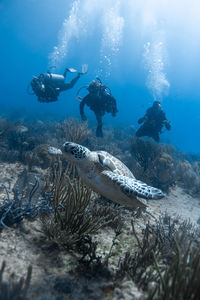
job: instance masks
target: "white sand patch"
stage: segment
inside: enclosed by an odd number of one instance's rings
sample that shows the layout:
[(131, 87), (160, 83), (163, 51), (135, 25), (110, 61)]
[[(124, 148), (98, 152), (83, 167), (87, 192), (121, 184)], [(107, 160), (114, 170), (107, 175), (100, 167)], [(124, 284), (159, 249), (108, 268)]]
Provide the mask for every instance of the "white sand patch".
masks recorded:
[(155, 216), (156, 217), (160, 215), (160, 213), (164, 213), (166, 210), (170, 216), (180, 216), (181, 219), (189, 220), (191, 222), (195, 224), (199, 218), (200, 216), (200, 200), (199, 198), (195, 198), (186, 193), (179, 187), (174, 187), (176, 188), (172, 189), (168, 196), (167, 196), (161, 200), (153, 200), (149, 201), (149, 205), (150, 209), (154, 212)]

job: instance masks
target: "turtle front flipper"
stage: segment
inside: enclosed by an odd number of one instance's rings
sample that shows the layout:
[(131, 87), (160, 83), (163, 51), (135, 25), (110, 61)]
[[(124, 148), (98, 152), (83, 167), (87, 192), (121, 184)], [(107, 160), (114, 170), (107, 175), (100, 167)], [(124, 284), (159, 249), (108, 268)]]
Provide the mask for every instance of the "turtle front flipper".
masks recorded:
[(49, 146), (51, 147), (48, 147), (48, 153), (52, 155), (62, 155), (62, 151), (60, 149), (53, 147)]
[[(110, 171), (103, 171), (102, 174), (105, 178), (112, 180), (113, 184), (115, 184), (116, 188), (119, 187), (120, 191), (124, 194), (129, 198), (133, 198), (140, 197), (146, 199), (160, 199), (164, 197), (165, 195), (161, 190), (153, 187), (149, 186), (141, 181), (134, 179), (121, 175), (116, 174)], [(142, 198), (137, 200), (143, 202)]]

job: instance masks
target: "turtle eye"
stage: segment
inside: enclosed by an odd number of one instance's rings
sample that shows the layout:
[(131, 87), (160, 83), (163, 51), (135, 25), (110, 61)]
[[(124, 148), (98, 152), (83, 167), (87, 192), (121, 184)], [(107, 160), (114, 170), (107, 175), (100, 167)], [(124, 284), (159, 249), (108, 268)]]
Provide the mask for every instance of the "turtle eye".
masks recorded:
[(62, 145), (62, 149), (63, 147), (65, 151), (68, 151), (69, 149), (69, 145), (72, 143), (68, 142), (66, 142)]

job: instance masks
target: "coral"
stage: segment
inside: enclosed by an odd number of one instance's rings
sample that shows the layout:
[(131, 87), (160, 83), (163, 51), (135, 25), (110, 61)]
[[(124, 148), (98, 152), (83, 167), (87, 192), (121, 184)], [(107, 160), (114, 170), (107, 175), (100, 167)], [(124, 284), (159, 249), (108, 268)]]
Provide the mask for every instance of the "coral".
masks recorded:
[(189, 192), (193, 194), (198, 193), (200, 192), (200, 168), (197, 162), (190, 163), (190, 162), (186, 160), (180, 161), (182, 160), (178, 160), (176, 167), (176, 176), (178, 184), (184, 188)]
[[(115, 137), (115, 133), (116, 131), (112, 129), (108, 130), (104, 130), (104, 137), (100, 139), (96, 137), (95, 136), (95, 135), (89, 137), (87, 143), (87, 147), (91, 148), (90, 149), (90, 150), (95, 151), (101, 150), (106, 151), (113, 155), (117, 157), (120, 157), (123, 153), (122, 149), (120, 147), (125, 144), (126, 146), (126, 142), (124, 143), (123, 144), (123, 140), (117, 140)], [(118, 136), (117, 133), (116, 136)], [(119, 136), (121, 136), (120, 133)]]
[(5, 147), (1, 147), (0, 145), (0, 160), (4, 162), (6, 161), (10, 163), (16, 163), (14, 162), (19, 161), (20, 155), (19, 151), (13, 150), (9, 150)]
[(52, 163), (54, 157), (51, 157), (53, 156), (49, 154), (48, 149), (49, 145), (45, 144), (40, 145), (36, 146), (34, 150), (34, 154), (38, 157), (39, 162), (39, 166), (43, 168), (49, 168)]
[(42, 229), (49, 239), (59, 245), (62, 245), (71, 248), (81, 239), (88, 234), (96, 231), (107, 223), (112, 221), (105, 216), (99, 215), (97, 210), (94, 217), (89, 208), (89, 204), (91, 200), (91, 190), (82, 183), (80, 179), (76, 177), (76, 171), (68, 165), (65, 170), (62, 165), (62, 161), (58, 160), (58, 163), (49, 169), (49, 174), (44, 192), (47, 196), (53, 208), (53, 213), (50, 215), (42, 217)]
[(132, 155), (140, 165), (143, 169), (143, 173), (144, 172), (149, 168), (152, 166), (152, 161), (154, 161), (159, 155), (160, 157), (161, 150), (161, 146), (151, 142), (142, 140), (142, 139), (135, 137), (131, 139), (131, 153)]
[[(52, 135), (53, 126), (50, 124), (49, 128), (47, 129), (48, 126), (45, 127), (47, 131), (42, 136), (43, 128), (39, 128), (37, 122), (35, 125), (31, 124), (25, 126), (25, 125), (20, 122), (12, 122), (5, 119), (0, 121), (0, 150), (1, 148), (0, 155), (0, 159), (3, 161), (14, 162), (19, 161), (26, 164), (27, 163), (30, 165), (36, 164), (36, 165), (40, 163), (39, 159), (37, 156), (37, 148), (35, 152), (35, 148), (40, 145), (43, 145)], [(54, 133), (55, 131), (55, 125), (54, 127)]]
[(36, 146), (33, 151), (29, 151), (23, 152), (21, 161), (26, 165), (28, 166), (29, 170), (32, 170), (34, 166), (36, 166), (46, 169), (51, 166), (52, 162), (53, 162), (54, 158), (53, 156), (49, 154), (48, 149), (49, 145), (45, 144), (41, 144), (41, 145)]
[(134, 168), (134, 174), (140, 179), (152, 185), (160, 188), (164, 190), (164, 191), (168, 191), (171, 186), (177, 184), (186, 190), (189, 194), (196, 194), (200, 192), (200, 165), (198, 161), (193, 161), (194, 156), (187, 158), (191, 160), (190, 161), (186, 159), (186, 154), (178, 152), (172, 147), (168, 145), (159, 145), (149, 141), (145, 141), (141, 139), (133, 137), (131, 141), (131, 153), (135, 163), (131, 166)]
[(56, 277), (54, 287), (55, 290), (60, 293), (71, 294), (73, 290), (73, 284), (71, 279), (67, 277)]
[(172, 157), (172, 156), (167, 153), (164, 152), (160, 154), (160, 156), (155, 159), (153, 163), (154, 165), (154, 167), (152, 171), (152, 183), (157, 185), (158, 186), (159, 186), (165, 190), (168, 190), (169, 187), (175, 184), (175, 178), (174, 161)]
[(1, 119), (0, 117), (0, 141), (5, 139), (5, 137), (7, 137), (9, 133), (13, 131), (15, 127), (15, 124), (12, 122), (6, 119)]
[(7, 263), (3, 262), (2, 265), (0, 272), (0, 299), (3, 300), (26, 300), (27, 298), (27, 294), (30, 284), (32, 271), (32, 267), (30, 265), (28, 269), (26, 279), (22, 278), (17, 282), (15, 279), (15, 275), (13, 274), (10, 276), (9, 281), (10, 282), (3, 281), (3, 274), (5, 270), (6, 264)]
[(115, 156), (125, 163), (133, 172), (137, 178), (149, 184), (168, 192), (173, 185), (177, 184), (186, 190), (190, 194), (200, 194), (200, 160), (198, 155), (187, 154), (179, 152), (169, 145), (158, 144), (138, 138), (132, 136), (131, 128), (115, 129), (116, 128), (104, 129), (104, 138), (100, 139), (91, 134), (86, 123), (73, 118), (58, 122), (44, 122), (40, 121), (34, 122), (15, 122), (5, 119), (0, 119), (0, 160), (13, 163), (18, 161), (28, 166), (31, 171), (35, 166), (40, 167), (45, 169), (49, 167), (53, 159), (49, 156), (47, 150), (49, 144), (58, 147), (67, 140), (82, 144), (88, 147), (92, 150), (103, 150), (108, 152)]
[(29, 181), (30, 177), (26, 169), (22, 173), (19, 177), (13, 189), (12, 188), (13, 198), (10, 197), (10, 192), (5, 184), (0, 186), (5, 190), (7, 197), (4, 201), (0, 206), (0, 230), (7, 227), (11, 227), (16, 224), (19, 225), (24, 218), (31, 220), (35, 219), (37, 215), (41, 213), (48, 212), (51, 208), (48, 202), (44, 199), (37, 199), (39, 198), (33, 199), (39, 188), (40, 182), (39, 178), (35, 174), (34, 179), (34, 183), (31, 185)]
[(133, 158), (135, 162), (134, 174), (140, 179), (156, 187), (163, 189), (164, 191), (168, 191), (170, 187), (175, 184), (175, 173), (174, 160), (172, 156), (174, 149), (169, 146), (159, 145), (149, 141), (145, 141), (139, 138), (134, 137), (131, 141), (131, 153)]
[(76, 248), (77, 252), (81, 254), (83, 256), (79, 259), (79, 263), (76, 269), (77, 272), (83, 276), (89, 279), (95, 278), (95, 277), (107, 279), (111, 278), (112, 275), (110, 271), (107, 266), (107, 262), (108, 258), (106, 256), (103, 262), (102, 257), (98, 256), (96, 252), (98, 243), (96, 242), (92, 242), (92, 238), (88, 235), (81, 240), (76, 244)]
[(16, 124), (15, 128), (7, 134), (7, 140), (9, 149), (16, 150), (20, 151), (20, 152), (28, 150), (31, 150), (32, 146), (32, 144), (30, 148), (26, 140), (27, 140), (28, 134), (29, 136), (28, 128), (24, 126)]
[(61, 137), (63, 140), (64, 141), (69, 141), (77, 143), (82, 144), (86, 141), (89, 136), (90, 136), (91, 132), (88, 128), (88, 126), (87, 122), (82, 122), (74, 118), (69, 118), (68, 120), (64, 120), (62, 124), (61, 122), (56, 124), (56, 130), (57, 136)]

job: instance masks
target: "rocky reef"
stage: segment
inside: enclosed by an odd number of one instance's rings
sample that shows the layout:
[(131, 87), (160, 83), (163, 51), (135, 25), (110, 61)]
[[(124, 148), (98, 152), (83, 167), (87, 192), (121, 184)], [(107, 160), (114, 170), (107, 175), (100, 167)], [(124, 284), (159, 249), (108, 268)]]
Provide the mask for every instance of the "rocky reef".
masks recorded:
[[(199, 198), (200, 188), (200, 157), (181, 153), (171, 145), (159, 144), (134, 137), (131, 128), (105, 130), (105, 137), (101, 139), (95, 138), (93, 130), (89, 130), (87, 124), (71, 118), (71, 119), (53, 123), (39, 121), (32, 123), (13, 122), (5, 119), (0, 119), (0, 168), (1, 172), (0, 193), (0, 230), (1, 266), (0, 299), (47, 299), (51, 300), (62, 299), (136, 299), (140, 300), (151, 299), (200, 299), (199, 283), (200, 269), (200, 234), (198, 220), (200, 216)], [(164, 200), (152, 200), (147, 211), (129, 209), (113, 203), (95, 193), (81, 182), (74, 168), (60, 158), (49, 155), (47, 150), (49, 146), (59, 147), (67, 140), (83, 144), (93, 150), (105, 150), (122, 160), (130, 169), (137, 178), (163, 190), (168, 194)], [(185, 220), (185, 215), (191, 220)], [(181, 214), (183, 209), (186, 215)]]
[(152, 141), (147, 141), (133, 136), (131, 128), (121, 129), (111, 129), (105, 130), (105, 137), (100, 139), (95, 137), (91, 130), (89, 130), (86, 122), (81, 122), (74, 118), (58, 122), (46, 122), (38, 121), (34, 123), (23, 124), (22, 122), (15, 122), (5, 119), (0, 119), (0, 161), (13, 163), (20, 162), (27, 165), (30, 171), (35, 166), (45, 169), (51, 165), (52, 158), (47, 151), (49, 144), (58, 147), (67, 140), (82, 144), (89, 147), (92, 150), (104, 150), (121, 159), (133, 172), (137, 178), (168, 192), (173, 185), (178, 185), (185, 189), (189, 194), (198, 194), (200, 191), (200, 158), (197, 156), (187, 155), (180, 152), (171, 145), (161, 144), (157, 144)]

